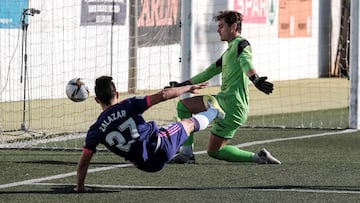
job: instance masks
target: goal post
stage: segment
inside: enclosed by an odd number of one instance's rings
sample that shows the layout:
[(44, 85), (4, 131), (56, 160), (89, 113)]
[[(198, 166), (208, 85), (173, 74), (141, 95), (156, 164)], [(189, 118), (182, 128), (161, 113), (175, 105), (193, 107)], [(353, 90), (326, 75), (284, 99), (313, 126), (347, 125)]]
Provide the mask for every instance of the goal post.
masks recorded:
[(359, 29), (360, 17), (359, 13), (360, 7), (359, 1), (355, 0), (351, 0), (351, 4), (350, 27), (351, 27), (350, 32), (350, 84), (351, 82), (350, 89), (350, 99), (349, 116), (350, 114), (349, 121), (349, 128), (360, 129), (360, 121), (359, 104), (360, 100), (359, 93), (359, 73), (360, 69), (359, 67), (360, 49), (359, 42), (360, 34)]
[[(192, 0), (182, 0), (181, 3), (181, 43), (180, 41), (181, 47), (181, 69), (180, 82), (182, 82), (190, 79), (192, 75), (193, 59), (193, 35), (194, 37), (193, 25)], [(179, 97), (184, 98), (191, 97), (191, 93), (186, 93), (182, 95)]]

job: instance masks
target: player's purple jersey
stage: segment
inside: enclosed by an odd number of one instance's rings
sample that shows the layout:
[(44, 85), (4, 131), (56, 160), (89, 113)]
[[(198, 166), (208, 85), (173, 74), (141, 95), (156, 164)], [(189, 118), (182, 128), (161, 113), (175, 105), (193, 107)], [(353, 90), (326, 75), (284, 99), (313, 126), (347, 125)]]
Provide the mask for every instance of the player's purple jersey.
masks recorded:
[(155, 151), (157, 140), (158, 128), (155, 122), (146, 122), (141, 114), (150, 107), (150, 97), (134, 97), (125, 100), (109, 108), (102, 112), (95, 123), (89, 128), (87, 135), (84, 148), (91, 150), (95, 152), (99, 143), (103, 144), (111, 151), (136, 164), (147, 160), (149, 155), (148, 151)]
[(151, 106), (150, 97), (146, 97), (136, 97), (127, 99), (107, 109), (101, 113), (97, 120), (90, 128), (87, 135), (84, 148), (95, 152), (99, 143), (104, 144), (108, 149), (116, 154), (121, 156), (135, 164), (137, 168), (149, 172), (155, 172), (161, 170), (165, 165), (174, 155), (178, 149), (188, 137), (188, 135), (181, 122), (173, 123), (165, 127), (159, 129), (154, 121), (146, 122), (141, 114)]

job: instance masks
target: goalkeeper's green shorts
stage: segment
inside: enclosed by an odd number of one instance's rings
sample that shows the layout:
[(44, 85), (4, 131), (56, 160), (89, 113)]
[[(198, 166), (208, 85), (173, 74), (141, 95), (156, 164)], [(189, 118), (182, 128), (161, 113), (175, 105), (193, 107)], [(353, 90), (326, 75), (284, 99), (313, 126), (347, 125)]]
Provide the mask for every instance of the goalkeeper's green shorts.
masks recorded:
[(224, 110), (226, 114), (224, 119), (216, 119), (211, 130), (212, 134), (226, 139), (233, 138), (238, 128), (243, 125), (246, 121), (248, 116), (248, 109), (244, 109), (240, 107), (235, 100), (229, 99), (224, 99), (220, 98), (216, 95), (213, 95), (217, 100), (222, 109)]

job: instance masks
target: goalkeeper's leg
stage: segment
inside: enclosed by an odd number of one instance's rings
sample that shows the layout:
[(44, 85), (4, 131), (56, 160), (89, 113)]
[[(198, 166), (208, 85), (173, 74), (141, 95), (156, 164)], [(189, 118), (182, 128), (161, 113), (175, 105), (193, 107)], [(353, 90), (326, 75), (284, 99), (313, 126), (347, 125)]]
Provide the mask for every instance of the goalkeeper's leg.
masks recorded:
[(232, 123), (233, 118), (229, 119), (232, 115), (231, 114), (224, 118), (226, 119), (219, 120), (214, 124), (212, 130), (209, 141), (207, 150), (209, 156), (216, 159), (221, 160), (232, 162), (253, 162), (256, 157), (255, 153), (243, 150), (231, 145), (228, 145), (228, 142), (232, 139), (235, 134), (237, 130), (238, 126)]
[(208, 155), (213, 158), (230, 162), (253, 162), (261, 164), (282, 164), (279, 160), (272, 156), (270, 152), (265, 149), (262, 149), (259, 153), (255, 153), (243, 150), (231, 145), (225, 145), (219, 150), (208, 151)]
[(213, 126), (208, 145), (208, 155), (213, 158), (230, 162), (252, 162), (264, 164), (264, 163), (271, 164), (280, 164), (281, 162), (274, 157), (265, 149), (262, 150), (258, 153), (243, 150), (231, 145), (228, 145), (229, 140), (233, 138), (239, 126), (246, 121), (246, 117), (241, 120), (239, 120), (240, 124), (235, 124), (234, 122), (235, 118), (232, 117), (232, 114), (226, 114), (225, 118), (216, 120)]

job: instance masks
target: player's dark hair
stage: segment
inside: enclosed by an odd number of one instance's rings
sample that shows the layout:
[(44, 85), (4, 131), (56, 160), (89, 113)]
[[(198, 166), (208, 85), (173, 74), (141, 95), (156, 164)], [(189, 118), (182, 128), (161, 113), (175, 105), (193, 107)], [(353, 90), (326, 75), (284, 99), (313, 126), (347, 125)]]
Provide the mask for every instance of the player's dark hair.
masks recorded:
[(113, 78), (109, 76), (101, 76), (97, 78), (95, 82), (95, 93), (98, 100), (102, 103), (106, 105), (110, 105), (111, 104), (111, 100), (115, 97), (116, 93), (116, 89), (115, 85), (112, 80)]
[(240, 13), (236, 11), (220, 11), (218, 15), (214, 17), (215, 22), (216, 21), (220, 21), (218, 20), (224, 19), (225, 22), (230, 26), (234, 23), (238, 24), (237, 25), (237, 30), (240, 34), (241, 33), (242, 27), (243, 15)]

